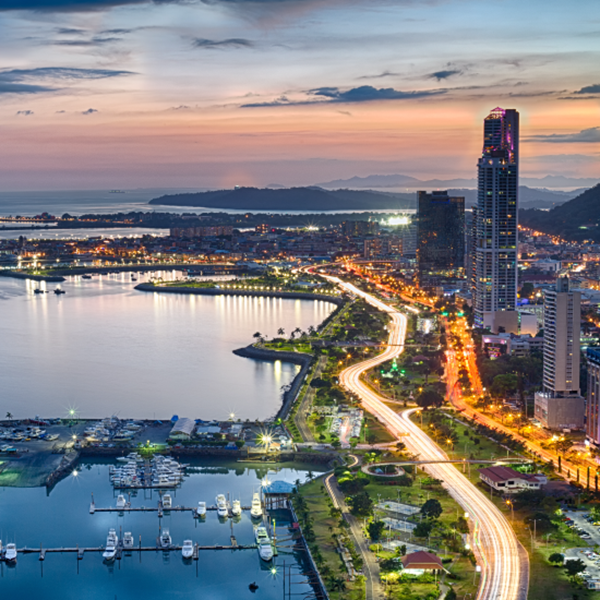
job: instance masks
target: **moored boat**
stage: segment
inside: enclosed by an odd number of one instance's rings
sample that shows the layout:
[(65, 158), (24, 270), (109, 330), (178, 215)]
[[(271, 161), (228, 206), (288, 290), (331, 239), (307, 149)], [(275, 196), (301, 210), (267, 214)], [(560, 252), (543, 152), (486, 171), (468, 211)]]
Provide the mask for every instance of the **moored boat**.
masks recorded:
[(118, 540), (115, 529), (110, 529), (108, 534), (106, 546), (102, 556), (105, 561), (112, 561), (116, 557), (118, 542)]
[(164, 494), (162, 498), (162, 505), (165, 510), (170, 510), (172, 507), (172, 498), (170, 494)]
[(262, 506), (259, 494), (255, 492), (253, 496), (251, 507), (251, 517), (256, 518), (261, 518), (263, 515)]
[(120, 494), (119, 496), (118, 494), (116, 505), (117, 509), (122, 509), (126, 508), (127, 504), (127, 500), (126, 500), (125, 496)]
[(172, 539), (171, 537), (168, 529), (163, 529), (159, 538), (159, 541), (161, 548), (167, 549), (171, 547), (172, 543)]
[(240, 500), (233, 500), (232, 506), (232, 510), (231, 511), (233, 516), (240, 516), (242, 512)]
[(122, 539), (123, 547), (124, 549), (129, 550), (133, 549), (134, 545), (134, 540), (133, 536), (131, 532), (125, 532)]
[(194, 548), (192, 540), (184, 540), (182, 548), (182, 557), (185, 559), (189, 559), (193, 557), (193, 554)]
[(206, 502), (202, 501), (198, 502), (197, 515), (200, 519), (206, 516)]
[(216, 498), (217, 512), (218, 516), (225, 519), (228, 515), (228, 509), (226, 499), (223, 494), (219, 494)]
[(12, 563), (16, 562), (17, 558), (17, 553), (16, 544), (12, 543), (8, 543), (5, 549), (5, 553), (4, 557), (6, 562), (11, 563)]

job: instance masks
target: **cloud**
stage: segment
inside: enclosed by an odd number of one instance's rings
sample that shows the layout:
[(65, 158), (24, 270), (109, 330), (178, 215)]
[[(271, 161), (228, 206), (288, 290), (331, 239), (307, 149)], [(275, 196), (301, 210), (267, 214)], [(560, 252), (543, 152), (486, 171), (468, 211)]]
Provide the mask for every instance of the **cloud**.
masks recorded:
[(122, 38), (116, 37), (107, 37), (95, 36), (89, 39), (67, 40), (58, 40), (50, 43), (51, 45), (60, 46), (87, 47), (98, 46), (114, 42), (121, 41)]
[(582, 130), (578, 133), (566, 134), (556, 134), (532, 136), (528, 139), (532, 141), (552, 143), (595, 143), (600, 142), (600, 126), (598, 126)]
[(359, 77), (358, 78), (359, 80), (372, 79), (377, 79), (395, 76), (399, 76), (400, 74), (401, 73), (394, 72), (387, 70), (386, 70), (381, 73), (376, 75), (367, 75)]
[(600, 84), (595, 84), (588, 86), (584, 87), (579, 90), (574, 92), (576, 94), (596, 94), (600, 93)]
[(70, 83), (81, 80), (95, 80), (135, 74), (128, 71), (104, 69), (88, 69), (57, 67), (43, 67), (45, 68), (22, 69), (16, 69), (0, 71), (0, 94), (29, 94), (59, 91), (57, 84)]
[(33, 115), (34, 113), (33, 111), (29, 110), (21, 110), (17, 111), (16, 115), (29, 116)]
[(81, 112), (81, 114), (86, 115), (95, 114), (93, 113), (98, 113), (99, 111), (95, 109), (91, 108), (90, 108), (85, 111)]
[(305, 92), (309, 97), (304, 100), (290, 100), (284, 95), (270, 102), (254, 103), (242, 105), (241, 108), (250, 108), (276, 106), (291, 106), (315, 104), (342, 103), (358, 103), (374, 101), (415, 99), (443, 94), (448, 91), (444, 89), (434, 90), (424, 90), (404, 92), (390, 88), (377, 88), (366, 85), (343, 91), (336, 87), (323, 87), (309, 90)]
[(198, 48), (209, 49), (234, 48), (254, 47), (254, 43), (249, 40), (241, 38), (233, 38), (221, 40), (211, 40), (203, 38), (196, 38), (193, 43), (194, 47)]
[(462, 74), (463, 71), (456, 69), (450, 69), (446, 70), (442, 70), (432, 73), (428, 76), (431, 78), (437, 79), (438, 81), (442, 80), (447, 79), (455, 75)]

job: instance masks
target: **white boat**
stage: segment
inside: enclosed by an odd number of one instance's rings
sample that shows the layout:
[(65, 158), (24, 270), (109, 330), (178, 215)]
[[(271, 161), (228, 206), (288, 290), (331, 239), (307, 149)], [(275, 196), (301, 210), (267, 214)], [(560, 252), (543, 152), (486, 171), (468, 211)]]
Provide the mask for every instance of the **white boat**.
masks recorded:
[(228, 516), (228, 511), (226, 499), (223, 494), (220, 494), (216, 497), (217, 511), (218, 516), (223, 518)]
[(16, 544), (12, 543), (8, 543), (6, 546), (5, 551), (5, 555), (4, 557), (6, 561), (12, 563), (16, 562), (17, 558), (17, 553)]
[(233, 516), (240, 516), (242, 512), (240, 500), (233, 500), (232, 506), (232, 510), (231, 511)]
[(182, 551), (182, 556), (184, 559), (188, 559), (192, 558), (194, 548), (192, 540), (186, 540), (183, 542)]
[(115, 558), (117, 551), (118, 540), (115, 529), (110, 529), (108, 534), (106, 546), (102, 556), (107, 561), (111, 561)]
[(164, 494), (162, 498), (162, 503), (164, 510), (168, 510), (172, 508), (172, 498), (170, 494)]
[(172, 540), (168, 529), (163, 529), (160, 536), (159, 541), (161, 547), (167, 549), (165, 548), (169, 548), (172, 544)]
[(255, 540), (258, 546), (259, 554), (262, 560), (269, 562), (273, 557), (273, 550), (271, 541), (265, 527), (257, 527), (255, 530)]
[(122, 509), (126, 508), (127, 504), (127, 501), (124, 495), (118, 495), (116, 504), (117, 508), (118, 509)]
[(255, 492), (253, 496), (251, 507), (251, 517), (256, 518), (261, 518), (263, 515), (262, 506), (259, 494)]
[(124, 549), (129, 550), (133, 549), (134, 545), (134, 540), (133, 536), (131, 532), (125, 532), (122, 540)]
[(200, 519), (206, 516), (206, 502), (202, 501), (198, 502), (197, 515)]

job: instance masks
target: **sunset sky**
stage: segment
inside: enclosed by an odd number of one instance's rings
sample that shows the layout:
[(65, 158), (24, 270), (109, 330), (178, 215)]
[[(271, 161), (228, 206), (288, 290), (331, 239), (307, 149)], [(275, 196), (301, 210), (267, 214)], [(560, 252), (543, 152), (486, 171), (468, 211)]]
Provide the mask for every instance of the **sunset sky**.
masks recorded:
[(400, 173), (421, 178), (473, 177), (481, 143), (482, 118), (496, 105), (521, 111), (522, 175), (560, 174), (572, 177), (600, 177), (600, 3), (596, 0), (559, 1), (553, 0), (285, 0), (195, 0), (144, 2), (121, 0), (0, 0), (0, 190), (80, 189), (150, 187), (212, 187), (271, 184), (302, 185), (359, 175)]

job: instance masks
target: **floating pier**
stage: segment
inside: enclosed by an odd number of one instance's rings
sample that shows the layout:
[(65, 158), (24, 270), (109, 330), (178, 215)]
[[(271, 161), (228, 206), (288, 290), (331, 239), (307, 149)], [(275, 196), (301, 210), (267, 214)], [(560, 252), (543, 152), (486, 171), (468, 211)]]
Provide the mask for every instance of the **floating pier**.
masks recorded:
[[(195, 507), (178, 506), (169, 508), (164, 508), (160, 502), (156, 507), (132, 507), (129, 503), (124, 507), (120, 508), (116, 507), (96, 507), (95, 503), (91, 502), (89, 510), (90, 514), (94, 514), (97, 512), (121, 513), (130, 512), (158, 512), (160, 517), (166, 512), (192, 512), (194, 518), (198, 518), (198, 509)], [(205, 511), (217, 512), (217, 507), (215, 506), (207, 506)], [(251, 510), (251, 506), (244, 506), (240, 509), (247, 512)], [(230, 506), (228, 509), (228, 514), (230, 518), (234, 518)]]

